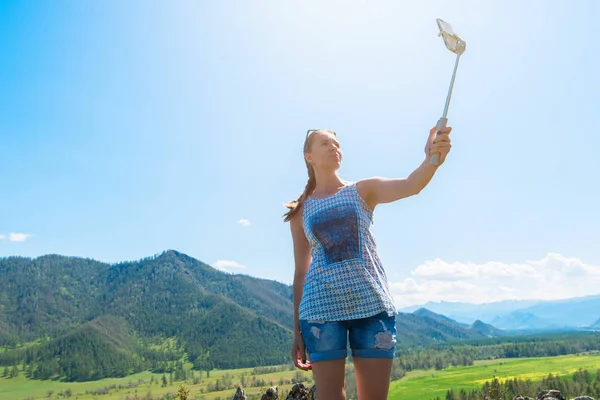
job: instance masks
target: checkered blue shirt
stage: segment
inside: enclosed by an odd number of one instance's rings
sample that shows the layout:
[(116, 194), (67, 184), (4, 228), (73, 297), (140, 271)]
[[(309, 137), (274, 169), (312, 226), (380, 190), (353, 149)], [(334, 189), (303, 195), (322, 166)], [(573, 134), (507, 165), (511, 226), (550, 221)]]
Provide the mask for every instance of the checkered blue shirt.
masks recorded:
[(302, 220), (305, 233), (311, 247), (312, 262), (306, 275), (301, 302), (299, 308), (299, 319), (337, 321), (364, 318), (383, 312), (393, 315), (397, 311), (391, 294), (389, 290), (386, 273), (377, 254), (376, 244), (372, 233), (373, 211), (365, 202), (356, 190), (356, 182), (344, 182), (345, 186), (334, 195), (321, 199), (307, 198), (304, 203)]

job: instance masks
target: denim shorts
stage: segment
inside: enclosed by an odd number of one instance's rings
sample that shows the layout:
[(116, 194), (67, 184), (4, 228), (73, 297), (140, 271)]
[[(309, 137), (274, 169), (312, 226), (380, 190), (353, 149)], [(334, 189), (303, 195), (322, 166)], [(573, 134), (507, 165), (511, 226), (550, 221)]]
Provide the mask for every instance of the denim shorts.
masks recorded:
[(354, 358), (393, 358), (397, 341), (396, 337), (395, 316), (389, 316), (386, 311), (373, 316), (361, 319), (341, 321), (330, 321), (300, 320), (300, 328), (309, 358), (311, 362), (340, 359), (346, 358), (347, 354), (348, 340)]

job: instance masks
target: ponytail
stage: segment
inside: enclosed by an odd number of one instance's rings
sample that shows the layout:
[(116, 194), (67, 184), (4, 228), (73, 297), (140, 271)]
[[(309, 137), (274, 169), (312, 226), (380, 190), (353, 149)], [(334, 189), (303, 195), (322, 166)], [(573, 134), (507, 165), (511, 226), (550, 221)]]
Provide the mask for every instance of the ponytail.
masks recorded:
[(290, 210), (284, 214), (284, 222), (288, 222), (298, 211), (304, 203), (307, 197), (312, 193), (316, 186), (316, 179), (313, 167), (307, 162), (306, 162), (308, 173), (309, 178), (304, 190), (301, 196), (296, 200), (289, 203), (284, 206)]

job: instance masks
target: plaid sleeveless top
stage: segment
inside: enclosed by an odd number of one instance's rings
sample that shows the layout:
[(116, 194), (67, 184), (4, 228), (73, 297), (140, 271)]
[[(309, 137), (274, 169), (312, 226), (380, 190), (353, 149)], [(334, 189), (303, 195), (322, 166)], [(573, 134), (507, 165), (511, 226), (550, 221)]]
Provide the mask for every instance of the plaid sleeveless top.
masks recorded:
[(372, 233), (373, 211), (360, 196), (356, 188), (356, 182), (344, 182), (344, 187), (335, 194), (325, 198), (316, 199), (309, 196), (304, 203), (302, 220), (304, 231), (311, 247), (312, 262), (306, 275), (301, 302), (299, 306), (299, 318), (303, 320), (314, 320), (337, 321), (365, 318), (386, 311), (390, 316), (397, 313), (393, 298), (389, 290), (386, 273), (377, 254), (376, 244)]

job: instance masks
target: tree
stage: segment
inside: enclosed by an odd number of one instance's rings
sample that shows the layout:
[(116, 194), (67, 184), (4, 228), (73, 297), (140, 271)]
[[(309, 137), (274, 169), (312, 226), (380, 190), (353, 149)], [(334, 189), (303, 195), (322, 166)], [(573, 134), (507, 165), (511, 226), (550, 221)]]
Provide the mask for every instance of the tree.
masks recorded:
[(504, 399), (507, 388), (494, 376), (491, 385), (486, 381), (483, 388), (483, 392), (480, 397), (484, 400), (500, 400)]
[(167, 379), (165, 374), (163, 374), (162, 377), (162, 387), (166, 387), (167, 385)]
[(190, 390), (186, 385), (182, 383), (179, 388), (178, 393), (179, 400), (188, 400), (188, 396), (190, 392)]

